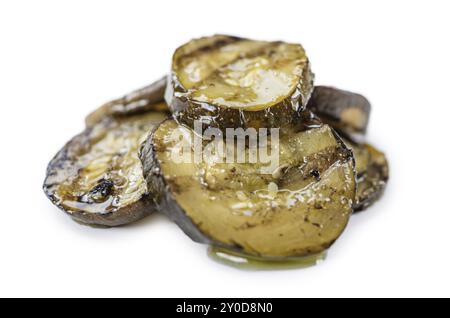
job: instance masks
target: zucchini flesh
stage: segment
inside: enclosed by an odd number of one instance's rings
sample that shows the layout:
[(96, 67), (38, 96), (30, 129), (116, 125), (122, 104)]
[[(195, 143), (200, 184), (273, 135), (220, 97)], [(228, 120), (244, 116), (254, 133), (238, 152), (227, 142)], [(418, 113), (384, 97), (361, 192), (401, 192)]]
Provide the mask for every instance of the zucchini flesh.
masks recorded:
[(151, 112), (143, 115), (131, 116), (119, 119), (105, 118), (68, 142), (58, 153), (49, 164), (43, 190), (52, 202), (79, 222), (95, 225), (116, 226), (132, 222), (154, 211), (153, 203), (147, 196), (147, 188), (142, 171), (142, 165), (138, 157), (138, 149), (141, 143), (145, 139), (152, 128), (166, 117), (163, 113)]
[(260, 164), (240, 163), (227, 164), (210, 162), (188, 163), (177, 163), (173, 161), (173, 152), (178, 152), (177, 141), (170, 136), (187, 136), (188, 139), (193, 137), (193, 131), (168, 119), (158, 127), (143, 146), (140, 155), (144, 165), (144, 175), (147, 181), (148, 187), (160, 209), (179, 225), (194, 241), (205, 243), (268, 259), (282, 259), (318, 253), (326, 249), (337, 239), (344, 229), (351, 214), (355, 191), (355, 180), (354, 161), (351, 153), (327, 125), (298, 132), (288, 130), (280, 134), (279, 166), (275, 168), (272, 174), (260, 175)]

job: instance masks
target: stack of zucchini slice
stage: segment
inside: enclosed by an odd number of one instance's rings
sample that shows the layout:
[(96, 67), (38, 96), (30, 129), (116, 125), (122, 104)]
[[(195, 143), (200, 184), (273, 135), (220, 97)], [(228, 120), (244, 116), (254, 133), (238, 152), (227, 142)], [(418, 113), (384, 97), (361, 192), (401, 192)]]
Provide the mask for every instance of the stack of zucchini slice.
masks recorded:
[[(49, 163), (43, 189), (51, 201), (79, 222), (93, 225), (116, 226), (133, 222), (155, 211), (166, 213), (192, 240), (213, 246), (221, 250), (255, 259), (276, 262), (320, 255), (342, 234), (352, 213), (366, 208), (382, 195), (388, 178), (388, 165), (384, 154), (363, 141), (369, 120), (370, 104), (363, 96), (331, 87), (313, 86), (314, 75), (303, 47), (298, 44), (258, 41), (222, 35), (216, 35), (190, 41), (175, 51), (170, 74), (157, 82), (104, 105), (86, 117), (86, 130), (71, 140)], [(245, 139), (226, 144), (223, 152), (211, 152), (212, 146), (223, 145), (230, 129), (245, 131), (264, 131), (265, 143), (253, 144)], [(267, 162), (255, 155), (253, 161), (225, 160), (225, 154), (242, 152), (244, 159), (270, 146), (270, 153), (277, 155), (277, 165), (266, 168)], [(197, 134), (197, 122), (203, 130), (214, 129), (214, 138)], [(175, 154), (192, 160), (178, 161)], [(197, 160), (197, 150), (206, 155)]]

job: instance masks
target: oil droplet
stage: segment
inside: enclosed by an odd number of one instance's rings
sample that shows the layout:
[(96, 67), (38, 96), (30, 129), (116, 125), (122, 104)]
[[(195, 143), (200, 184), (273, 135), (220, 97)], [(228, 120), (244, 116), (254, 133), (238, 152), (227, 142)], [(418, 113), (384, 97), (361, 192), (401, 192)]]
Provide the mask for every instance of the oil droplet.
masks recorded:
[(245, 270), (270, 270), (293, 269), (305, 268), (314, 266), (322, 262), (326, 259), (327, 251), (325, 251), (315, 254), (299, 257), (291, 257), (280, 259), (270, 259), (247, 255), (245, 254), (219, 247), (213, 246), (208, 247), (208, 256), (212, 259), (220, 263), (233, 267)]

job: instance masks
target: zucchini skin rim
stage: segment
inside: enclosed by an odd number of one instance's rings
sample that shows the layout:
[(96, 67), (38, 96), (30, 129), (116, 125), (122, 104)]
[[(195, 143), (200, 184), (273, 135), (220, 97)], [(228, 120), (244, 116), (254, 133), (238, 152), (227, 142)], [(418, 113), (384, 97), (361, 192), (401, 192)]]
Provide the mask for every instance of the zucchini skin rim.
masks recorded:
[(379, 183), (373, 187), (371, 192), (361, 200), (355, 203), (353, 208), (355, 213), (363, 212), (377, 202), (383, 195), (387, 186), (389, 179), (389, 170), (390, 172), (389, 163), (385, 154), (369, 144), (365, 144), (364, 147), (369, 147), (369, 151), (376, 152), (378, 156), (383, 156), (383, 163), (381, 164), (373, 162), (368, 166), (368, 170), (372, 169), (372, 171), (379, 175)]
[(167, 76), (165, 76), (150, 84), (138, 89), (132, 91), (117, 99), (112, 100), (104, 104), (86, 116), (85, 121), (86, 126), (90, 127), (101, 121), (105, 117), (124, 117), (144, 113), (150, 111), (164, 111), (168, 112), (168, 109), (158, 109), (158, 103), (164, 102), (164, 95), (167, 84)]
[(139, 153), (139, 157), (143, 166), (143, 172), (144, 178), (147, 183), (147, 188), (152, 197), (154, 203), (158, 210), (168, 216), (170, 220), (177, 224), (187, 236), (196, 242), (211, 245), (216, 244), (213, 240), (208, 238), (197, 228), (172, 195), (170, 188), (165, 179), (162, 173), (153, 140), (154, 138), (154, 133), (159, 127), (159, 126), (172, 119), (168, 118), (155, 127), (153, 129), (146, 141), (142, 143)]
[[(307, 105), (307, 109), (311, 110), (321, 118), (325, 122), (340, 132), (341, 134), (357, 143), (361, 143), (365, 136), (369, 124), (371, 111), (371, 104), (367, 98), (360, 94), (344, 90), (331, 86), (315, 86)], [(357, 125), (342, 118), (342, 113), (351, 108), (360, 110), (365, 116), (364, 121), (361, 125)]]
[[(218, 128), (224, 131), (227, 128), (241, 128), (245, 129), (252, 128), (279, 128), (294, 124), (296, 115), (305, 110), (307, 101), (309, 100), (310, 94), (306, 96), (302, 93), (302, 84), (299, 83), (292, 94), (279, 103), (262, 110), (254, 111), (218, 106), (190, 99), (186, 90), (179, 81), (176, 75), (172, 72), (168, 77), (168, 84), (166, 90), (165, 99), (174, 117), (179, 124), (183, 124), (193, 128), (195, 121), (200, 121), (209, 127)], [(308, 78), (308, 86), (312, 86), (313, 80)]]

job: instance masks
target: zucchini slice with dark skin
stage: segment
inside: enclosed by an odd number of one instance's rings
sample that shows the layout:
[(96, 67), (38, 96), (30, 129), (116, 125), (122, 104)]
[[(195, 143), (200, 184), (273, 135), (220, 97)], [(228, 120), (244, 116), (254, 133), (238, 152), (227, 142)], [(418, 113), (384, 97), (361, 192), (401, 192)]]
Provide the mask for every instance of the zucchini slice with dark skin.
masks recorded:
[[(224, 163), (203, 161), (195, 163), (176, 163), (171, 156), (179, 150), (177, 136), (185, 136), (189, 141), (195, 132), (173, 120), (166, 120), (152, 133), (142, 147), (140, 154), (148, 187), (160, 210), (169, 216), (194, 241), (270, 260), (284, 260), (288, 258), (315, 254), (325, 250), (337, 239), (344, 229), (351, 214), (356, 188), (354, 160), (351, 152), (329, 126), (325, 125), (315, 128), (295, 130), (291, 129), (280, 131), (279, 148), (279, 164), (271, 174), (260, 174), (261, 163)], [(203, 147), (208, 147), (209, 143), (204, 140)]]
[(357, 178), (357, 189), (354, 207), (355, 213), (363, 210), (370, 206), (381, 197), (384, 192), (386, 186), (389, 178), (389, 167), (385, 154), (368, 144), (357, 144), (347, 140), (346, 142), (347, 146), (353, 150), (356, 164)]
[(294, 115), (303, 109), (307, 103), (313, 88), (313, 76), (306, 53), (301, 45), (279, 42), (255, 41), (247, 39), (222, 35), (216, 35), (193, 40), (178, 48), (174, 54), (166, 94), (166, 100), (177, 121), (193, 128), (194, 120), (202, 120), (206, 126), (219, 128), (223, 130), (227, 128), (261, 128), (284, 127), (294, 121)]
[(363, 139), (366, 132), (369, 121), (371, 106), (368, 100), (362, 95), (326, 86), (316, 86), (310, 99), (307, 108), (312, 111), (320, 117), (322, 121), (328, 124), (338, 131), (343, 137), (347, 146), (353, 150), (356, 164), (357, 178), (357, 190), (354, 208), (356, 212), (363, 210), (373, 204), (383, 193), (389, 177), (389, 169), (387, 160), (384, 154), (372, 146), (363, 142), (357, 143)]
[(164, 101), (164, 94), (166, 89), (167, 75), (157, 81), (144, 87), (131, 92), (118, 99), (109, 102), (103, 105), (88, 115), (85, 120), (87, 127), (91, 126), (97, 123), (107, 116), (120, 117), (143, 113), (150, 111), (157, 111), (168, 112), (169, 110), (166, 103)]
[(156, 112), (149, 113), (117, 119), (106, 117), (98, 123), (90, 127), (67, 143), (49, 163), (43, 189), (48, 198), (59, 208), (68, 214), (75, 220), (85, 224), (105, 226), (118, 226), (136, 221), (155, 211), (154, 203), (148, 194), (147, 187), (142, 171), (142, 165), (138, 155), (139, 146), (146, 138), (150, 130), (166, 118), (165, 114)]
[(330, 125), (344, 135), (353, 139), (360, 140), (365, 135), (369, 121), (371, 106), (368, 100), (362, 95), (339, 89), (333, 87), (323, 86), (315, 86), (307, 107), (307, 108), (312, 111), (320, 117), (322, 121)]

